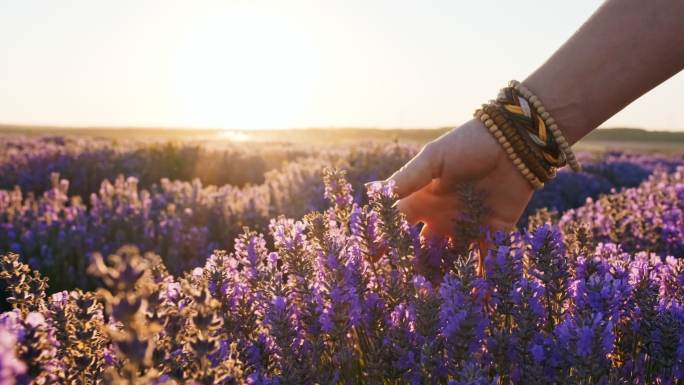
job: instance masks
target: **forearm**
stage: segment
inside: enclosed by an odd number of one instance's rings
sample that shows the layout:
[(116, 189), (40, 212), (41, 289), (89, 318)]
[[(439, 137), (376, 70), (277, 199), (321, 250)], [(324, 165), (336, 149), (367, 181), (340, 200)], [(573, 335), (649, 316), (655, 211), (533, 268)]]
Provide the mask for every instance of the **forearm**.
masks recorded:
[(633, 101), (684, 68), (684, 0), (607, 0), (577, 32), (540, 67), (522, 82), (539, 97), (570, 143), (574, 143)]

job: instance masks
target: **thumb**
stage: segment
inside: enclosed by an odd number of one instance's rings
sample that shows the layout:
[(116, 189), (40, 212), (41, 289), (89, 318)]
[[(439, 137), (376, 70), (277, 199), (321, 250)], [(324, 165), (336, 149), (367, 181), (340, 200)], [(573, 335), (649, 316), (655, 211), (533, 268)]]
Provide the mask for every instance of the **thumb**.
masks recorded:
[(418, 154), (391, 176), (387, 179), (395, 182), (396, 191), (400, 199), (405, 197), (420, 189), (430, 183), (433, 178), (439, 177), (441, 170), (441, 158), (436, 147), (436, 142), (431, 142), (422, 148)]

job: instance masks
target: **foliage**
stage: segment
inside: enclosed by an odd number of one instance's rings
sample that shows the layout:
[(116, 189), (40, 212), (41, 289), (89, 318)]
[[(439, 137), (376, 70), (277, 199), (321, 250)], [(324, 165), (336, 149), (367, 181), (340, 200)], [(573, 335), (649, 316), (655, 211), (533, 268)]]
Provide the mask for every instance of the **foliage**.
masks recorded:
[[(360, 204), (343, 172), (327, 171), (321, 192), (329, 208), (307, 214), (301, 221), (280, 216), (266, 223), (266, 236), (247, 228), (238, 236), (231, 251), (214, 251), (204, 265), (178, 276), (168, 273), (159, 256), (129, 246), (116, 250), (107, 258), (95, 253), (86, 270), (100, 282), (95, 292), (77, 290), (46, 295), (46, 280), (11, 252), (2, 258), (3, 273), (13, 310), (0, 315), (0, 336), (4, 336), (0, 349), (0, 384), (55, 383), (96, 384), (678, 384), (684, 377), (684, 261), (670, 242), (658, 249), (637, 250), (652, 237), (647, 226), (633, 236), (645, 238), (631, 245), (627, 232), (616, 242), (605, 242), (583, 215), (564, 217), (561, 227), (544, 223), (529, 231), (485, 235), (487, 248), (440, 242), (426, 244), (395, 209), (392, 185), (374, 183), (368, 189), (367, 204)], [(655, 218), (665, 227), (681, 225), (674, 208), (682, 209), (684, 172), (658, 173), (637, 189), (623, 193), (654, 204), (629, 207), (633, 216)], [(122, 220), (137, 214), (123, 209), (98, 212), (97, 217), (116, 212)], [(590, 203), (584, 209), (609, 213), (612, 209)], [(599, 229), (621, 226), (622, 221), (598, 222)], [(469, 208), (463, 218), (475, 218), (480, 208)], [(460, 226), (474, 225), (473, 220), (461, 220)], [(663, 199), (653, 197), (656, 189), (663, 192)]]
[[(280, 215), (295, 219), (327, 207), (322, 171), (327, 167), (348, 170), (346, 178), (351, 185), (353, 202), (368, 203), (363, 186), (368, 181), (384, 179), (408, 160), (417, 150), (416, 146), (366, 144), (351, 148), (283, 148), (262, 144), (205, 148), (191, 143), (177, 144), (158, 144), (135, 141), (113, 142), (101, 139), (78, 139), (58, 137), (8, 137), (0, 140), (0, 186), (7, 188), (0, 191), (0, 253), (19, 253), (29, 265), (51, 279), (50, 292), (80, 288), (87, 290), (95, 289), (95, 281), (85, 272), (92, 253), (111, 254), (124, 245), (131, 244), (143, 252), (153, 252), (161, 256), (166, 266), (176, 275), (201, 265), (214, 249), (231, 249), (245, 226), (262, 233), (268, 230), (270, 220)], [(585, 171), (578, 174), (563, 172), (543, 190), (536, 193), (521, 221), (522, 229), (527, 225), (526, 217), (541, 207), (548, 211), (546, 217), (533, 219), (532, 225), (555, 220), (563, 211), (583, 205), (587, 197), (595, 198), (616, 188), (635, 186), (657, 168), (671, 172), (684, 161), (680, 156), (611, 153), (582, 155)], [(425, 264), (422, 268), (433, 269), (442, 266)], [(677, 243), (676, 229), (671, 229), (672, 237)], [(473, 219), (458, 218), (466, 222)]]

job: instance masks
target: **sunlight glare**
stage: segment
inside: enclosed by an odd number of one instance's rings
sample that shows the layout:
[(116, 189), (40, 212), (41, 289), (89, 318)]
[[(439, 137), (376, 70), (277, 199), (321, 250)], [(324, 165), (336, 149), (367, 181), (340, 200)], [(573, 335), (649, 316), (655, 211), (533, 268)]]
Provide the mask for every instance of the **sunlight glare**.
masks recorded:
[(284, 128), (298, 126), (313, 104), (319, 75), (318, 54), (311, 36), (283, 17), (261, 10), (231, 7), (223, 12), (213, 12), (194, 22), (179, 44), (173, 66), (174, 95), (179, 109), (185, 118), (184, 124), (196, 127), (237, 128)]
[(242, 132), (241, 132), (226, 130), (227, 131), (223, 131), (218, 134), (218, 138), (227, 140), (233, 142), (247, 142), (251, 140), (252, 140), (251, 136)]

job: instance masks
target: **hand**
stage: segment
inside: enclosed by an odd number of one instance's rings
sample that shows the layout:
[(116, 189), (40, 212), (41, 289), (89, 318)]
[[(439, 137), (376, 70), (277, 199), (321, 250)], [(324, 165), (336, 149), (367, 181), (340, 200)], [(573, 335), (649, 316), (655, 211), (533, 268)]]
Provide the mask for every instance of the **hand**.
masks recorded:
[(421, 234), (426, 237), (449, 236), (453, 234), (454, 220), (462, 207), (459, 197), (459, 187), (466, 183), (472, 183), (488, 211), (483, 224), (493, 230), (510, 230), (514, 228), (532, 195), (533, 188), (517, 169), (499, 144), (479, 120), (474, 119), (454, 129), (429, 143), (411, 160), (388, 179), (396, 182), (396, 189), (399, 196), (398, 208), (406, 215), (410, 223), (424, 222), (424, 226)]

